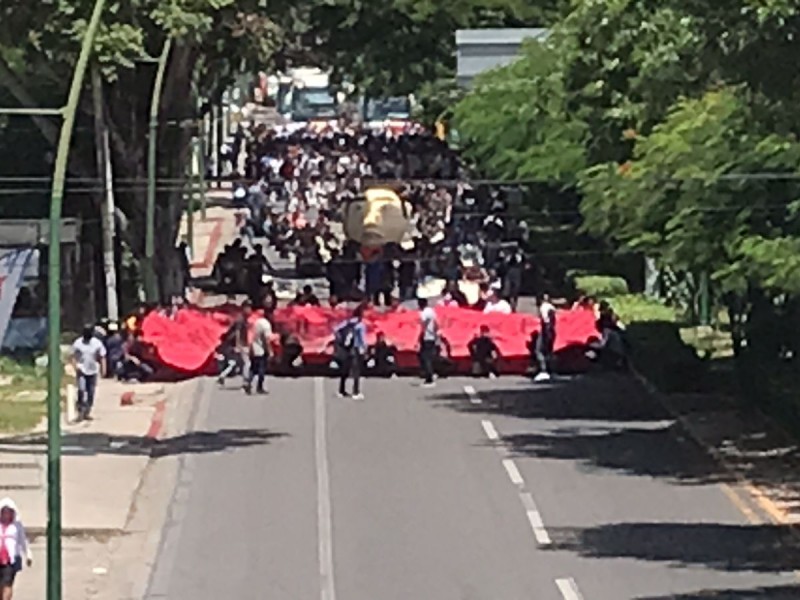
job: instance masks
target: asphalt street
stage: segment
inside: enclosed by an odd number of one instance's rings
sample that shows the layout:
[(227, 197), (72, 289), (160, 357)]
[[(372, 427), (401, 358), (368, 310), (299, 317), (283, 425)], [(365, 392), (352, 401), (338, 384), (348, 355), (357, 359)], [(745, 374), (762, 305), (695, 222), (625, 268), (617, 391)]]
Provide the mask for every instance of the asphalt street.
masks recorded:
[(147, 598), (178, 600), (462, 600), (787, 599), (800, 597), (800, 545), (788, 530), (761, 522), (758, 511), (735, 495), (735, 485), (634, 381), (615, 375), (594, 375), (540, 385), (521, 378), (440, 380), (435, 389), (422, 389), (414, 379), (367, 380), (365, 401), (336, 398), (334, 381), (310, 378), (271, 380), (269, 396), (246, 396), (234, 386), (220, 391), (209, 380), (198, 400), (193, 433), (176, 441), (185, 457)]

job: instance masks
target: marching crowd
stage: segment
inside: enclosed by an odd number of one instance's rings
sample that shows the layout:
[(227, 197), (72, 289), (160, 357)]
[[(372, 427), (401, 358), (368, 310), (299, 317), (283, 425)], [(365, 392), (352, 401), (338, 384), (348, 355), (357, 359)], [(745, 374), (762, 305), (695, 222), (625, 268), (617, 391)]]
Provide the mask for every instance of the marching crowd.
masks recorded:
[[(453, 371), (449, 341), (442, 335), (428, 297), (438, 296), (440, 304), (468, 308), (485, 313), (509, 314), (516, 310), (524, 279), (530, 279), (529, 238), (525, 222), (507, 222), (508, 205), (502, 192), (468, 185), (458, 178), (464, 176), (456, 154), (436, 138), (420, 132), (398, 136), (372, 131), (280, 132), (258, 128), (248, 141), (245, 169), (249, 184), (236, 187), (233, 201), (246, 212), (240, 236), (219, 254), (213, 273), (219, 291), (230, 295), (244, 291), (249, 298), (217, 347), (220, 384), (237, 373), (245, 377), (245, 390), (263, 391), (267, 371), (296, 373), (303, 365), (303, 341), (290, 330), (275, 331), (270, 317), (279, 304), (271, 265), (261, 240), (283, 255), (295, 254), (299, 268), (305, 256), (328, 281), (327, 307), (351, 306), (353, 315), (331, 332), (334, 354), (330, 366), (341, 375), (340, 393), (345, 394), (345, 379), (354, 378), (353, 394), (359, 397), (361, 375), (392, 376), (398, 372), (397, 350), (380, 331), (369, 347), (362, 316), (369, 305), (399, 309), (404, 302), (417, 300), (420, 317), (418, 355), (423, 385), (433, 385), (435, 375)], [(141, 324), (150, 309), (171, 317), (184, 305), (177, 297), (168, 306), (140, 308), (123, 323), (106, 323), (100, 328), (88, 327), (73, 345), (73, 358), (78, 377), (81, 418), (89, 418), (98, 376), (142, 381), (152, 377), (158, 364), (151, 347), (142, 341)], [(341, 220), (341, 205), (378, 179), (393, 179), (401, 196), (413, 206), (411, 239), (401, 244), (388, 244), (377, 258), (363, 260), (358, 243), (348, 242), (335, 227)], [(596, 309), (599, 338), (589, 349), (589, 356), (613, 367), (624, 366), (628, 349), (623, 326), (608, 304), (583, 298), (579, 305)], [(537, 295), (541, 326), (528, 342), (531, 369), (539, 379), (549, 378), (556, 336), (556, 310), (546, 293)], [(481, 326), (468, 346), (473, 375), (496, 377), (501, 353), (489, 329)], [(320, 306), (322, 302), (310, 285), (304, 285), (289, 304)], [(441, 290), (419, 294), (432, 279), (446, 282)]]

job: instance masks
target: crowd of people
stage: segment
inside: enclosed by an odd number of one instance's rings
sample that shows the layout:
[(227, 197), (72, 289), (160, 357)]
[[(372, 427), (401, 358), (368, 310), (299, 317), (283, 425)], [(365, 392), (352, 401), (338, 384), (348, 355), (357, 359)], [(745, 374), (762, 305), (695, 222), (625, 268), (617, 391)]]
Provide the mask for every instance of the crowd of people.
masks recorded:
[[(246, 146), (242, 183), (234, 189), (234, 203), (243, 213), (241, 235), (220, 252), (212, 274), (222, 294), (244, 293), (249, 297), (217, 348), (221, 385), (231, 376), (242, 374), (246, 391), (265, 391), (266, 372), (298, 373), (303, 366), (303, 342), (291, 330), (277, 329), (270, 317), (279, 304), (274, 282), (276, 271), (264, 252), (266, 243), (284, 257), (295, 255), (297, 268), (324, 276), (328, 284), (327, 307), (351, 306), (353, 315), (332, 332), (333, 358), (330, 365), (342, 375), (341, 394), (345, 394), (344, 380), (354, 378), (353, 394), (359, 397), (361, 375), (389, 377), (398, 373), (397, 351), (379, 331), (374, 344), (368, 347), (362, 312), (370, 305), (396, 310), (416, 298), (420, 312), (419, 361), (424, 386), (433, 384), (436, 375), (453, 371), (449, 342), (441, 334), (428, 296), (437, 296), (442, 305), (468, 308), (485, 313), (509, 314), (517, 310), (522, 285), (531, 266), (527, 253), (530, 241), (526, 223), (507, 219), (508, 203), (503, 190), (467, 184), (457, 155), (438, 139), (421, 131), (403, 135), (364, 130), (283, 131), (258, 127), (239, 140)], [(73, 345), (73, 359), (78, 376), (81, 417), (89, 419), (98, 376), (106, 375), (128, 380), (145, 380), (153, 376), (156, 361), (151, 348), (142, 342), (140, 325), (148, 310), (158, 310), (169, 317), (181, 308), (182, 299), (176, 298), (168, 306), (139, 310), (124, 323), (106, 323), (100, 328), (88, 327)], [(365, 259), (357, 242), (345, 239), (341, 231), (342, 207), (374, 182), (390, 180), (412, 210), (410, 240), (386, 244), (377, 255)], [(614, 367), (624, 366), (628, 348), (622, 325), (609, 305), (583, 298), (580, 307), (596, 306), (598, 338), (589, 351), (590, 357)], [(532, 370), (540, 380), (550, 377), (556, 334), (556, 310), (546, 293), (537, 298), (541, 326), (528, 342)], [(488, 328), (480, 326), (468, 346), (473, 375), (495, 377), (499, 372), (500, 351)], [(324, 302), (305, 284), (288, 304), (298, 306), (320, 306)], [(444, 280), (444, 287), (434, 293), (419, 293), (432, 280)]]
[[(487, 312), (510, 312), (516, 309), (525, 270), (532, 267), (526, 259), (528, 232), (525, 222), (506, 222), (507, 203), (502, 190), (469, 186), (456, 154), (435, 136), (420, 132), (395, 136), (387, 131), (359, 130), (295, 131), (291, 133), (260, 127), (250, 133), (243, 180), (234, 191), (234, 204), (244, 212), (241, 234), (254, 247), (250, 257), (241, 238), (225, 249), (218, 258), (213, 274), (222, 292), (245, 291), (256, 308), (262, 306), (261, 294), (268, 293), (268, 282), (275, 272), (254, 240), (263, 239), (282, 257), (294, 256), (298, 275), (326, 277), (330, 296), (340, 301), (370, 301), (378, 306), (413, 300), (420, 284), (432, 278), (443, 279), (451, 286), (461, 280), (472, 281), (479, 291), (469, 300), (457, 293), (449, 300)], [(388, 181), (411, 208), (409, 237), (402, 242), (385, 244), (379, 255), (364, 259), (359, 242), (347, 239), (342, 230), (343, 208), (373, 184)]]

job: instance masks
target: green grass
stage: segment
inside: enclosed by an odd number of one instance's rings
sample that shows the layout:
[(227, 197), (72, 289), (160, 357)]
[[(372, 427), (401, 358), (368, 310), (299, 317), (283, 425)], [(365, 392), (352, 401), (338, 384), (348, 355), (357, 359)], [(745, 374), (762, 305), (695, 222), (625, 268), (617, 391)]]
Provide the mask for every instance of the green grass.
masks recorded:
[(46, 409), (42, 394), (46, 389), (46, 377), (36, 369), (32, 362), (21, 360), (16, 360), (6, 357), (0, 357), (0, 378), (11, 378), (0, 387), (0, 432), (10, 432), (14, 433), (26, 431), (34, 428), (44, 416)]
[(5, 433), (21, 433), (29, 431), (33, 429), (40, 423), (46, 412), (46, 407), (44, 402), (40, 401), (33, 402), (21, 401), (0, 401), (0, 432)]

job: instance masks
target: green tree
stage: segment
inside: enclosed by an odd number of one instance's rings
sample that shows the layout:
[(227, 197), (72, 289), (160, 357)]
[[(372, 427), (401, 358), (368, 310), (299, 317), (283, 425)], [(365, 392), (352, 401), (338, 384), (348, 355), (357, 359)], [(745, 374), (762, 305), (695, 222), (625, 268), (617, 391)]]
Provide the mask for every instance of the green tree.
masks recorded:
[[(269, 61), (275, 49), (285, 44), (283, 29), (267, 17), (259, 0), (121, 0), (108, 3), (95, 52), (106, 82), (105, 99), (116, 178), (140, 183), (118, 185), (118, 203), (128, 220), (127, 240), (135, 255), (142, 256), (144, 247), (145, 176), (148, 111), (155, 69), (146, 59), (159, 54), (167, 35), (174, 38), (162, 96), (160, 115), (158, 177), (163, 180), (180, 180), (185, 172), (200, 97), (216, 98), (244, 64), (254, 68)], [(34, 3), (12, 0), (4, 4), (0, 18), (0, 92), (19, 106), (57, 106), (63, 102), (70, 73), (92, 3), (87, 0)], [(163, 291), (173, 290), (180, 265), (173, 248), (183, 207), (183, 193), (178, 184), (160, 186), (156, 215), (156, 263)], [(91, 129), (91, 95), (83, 94), (81, 121), (74, 140), (70, 177), (95, 178)], [(95, 190), (95, 202), (84, 202), (74, 192), (66, 201), (67, 212), (82, 211), (89, 222), (97, 222), (97, 185), (87, 185)], [(55, 144), (58, 124), (47, 119), (33, 120), (46, 148)], [(44, 154), (27, 165), (28, 173), (46, 171)], [(16, 150), (7, 146), (3, 149), (10, 154)]]

